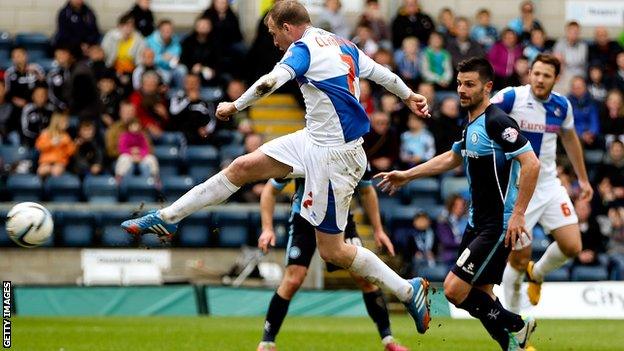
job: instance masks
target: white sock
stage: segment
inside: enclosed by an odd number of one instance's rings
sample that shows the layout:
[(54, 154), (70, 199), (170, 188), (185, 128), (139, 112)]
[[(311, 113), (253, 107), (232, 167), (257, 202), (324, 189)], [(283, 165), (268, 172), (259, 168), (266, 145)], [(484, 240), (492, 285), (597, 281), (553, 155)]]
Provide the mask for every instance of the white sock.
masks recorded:
[(382, 343), (385, 347), (386, 346), (391, 343), (394, 342), (394, 339), (392, 335), (388, 335), (382, 339)]
[(207, 206), (220, 204), (241, 188), (231, 183), (224, 173), (220, 172), (202, 183), (193, 188), (169, 206), (159, 211), (160, 216), (166, 223), (175, 223), (195, 212)]
[(502, 282), (504, 293), (506, 308), (512, 312), (519, 314), (520, 310), (520, 289), (524, 276), (524, 272), (519, 271), (513, 268), (508, 262), (504, 271)]
[(372, 252), (366, 248), (357, 246), (356, 249), (356, 254), (352, 263), (348, 270), (362, 277), (374, 284), (385, 288), (391, 291), (400, 301), (405, 302), (409, 301), (413, 293), (413, 289), (410, 283), (401, 277), (389, 267), (378, 257)]
[(558, 243), (555, 241), (549, 245), (547, 249), (543, 255), (535, 264), (533, 270), (533, 278), (539, 282), (543, 281), (544, 277), (549, 273), (561, 267), (567, 262), (569, 258), (563, 253), (559, 247)]

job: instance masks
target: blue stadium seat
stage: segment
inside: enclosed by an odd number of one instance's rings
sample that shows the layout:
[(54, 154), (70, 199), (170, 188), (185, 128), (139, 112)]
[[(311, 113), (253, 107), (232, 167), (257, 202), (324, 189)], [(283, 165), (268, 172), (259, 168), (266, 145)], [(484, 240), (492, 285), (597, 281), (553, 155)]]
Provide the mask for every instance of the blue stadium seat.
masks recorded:
[(118, 189), (116, 179), (112, 176), (106, 175), (92, 176), (90, 175), (85, 177), (83, 184), (83, 192), (88, 202), (95, 203), (116, 203), (118, 200)]
[(429, 280), (435, 282), (443, 282), (449, 270), (447, 265), (441, 263), (437, 263), (432, 267), (427, 266), (421, 267), (418, 271), (418, 275), (428, 279)]
[(426, 205), (434, 205), (439, 203), (439, 197), (440, 187), (437, 179), (433, 178), (424, 178), (415, 180), (409, 183), (401, 189), (401, 197), (403, 204), (409, 204), (415, 201), (417, 206), (422, 207), (426, 207)]
[(192, 178), (187, 176), (161, 176), (162, 188), (162, 192), (167, 200), (172, 201), (178, 198), (184, 194), (194, 186), (194, 182)]
[(545, 276), (545, 281), (556, 281), (560, 282), (563, 281), (567, 281), (570, 279), (569, 268), (568, 266), (564, 266), (552, 272), (551, 272)]
[(235, 144), (232, 144), (228, 145), (224, 145), (224, 146), (220, 148), (219, 153), (221, 160), (228, 160), (232, 161), (239, 156), (243, 155), (245, 152), (244, 147), (243, 145)]
[(184, 219), (181, 223), (178, 232), (179, 245), (186, 247), (207, 247), (210, 243), (211, 224), (210, 221), (210, 213), (206, 212), (197, 212)]
[(463, 177), (444, 177), (440, 184), (441, 193), (440, 191), (440, 197), (444, 202), (451, 194), (459, 194), (465, 197), (467, 197), (469, 190), (469, 186), (467, 178)]
[(164, 245), (163, 244), (160, 240), (157, 235), (153, 234), (146, 234), (141, 236), (141, 245), (147, 247), (161, 247)]
[(7, 180), (7, 188), (13, 201), (19, 202), (26, 201), (40, 201), (42, 197), (42, 184), (40, 179), (38, 176), (30, 174), (15, 174), (9, 176)]
[(33, 62), (41, 66), (41, 67), (46, 73), (51, 71), (54, 67), (55, 63), (54, 59), (44, 57), (40, 57), (33, 60)]
[(26, 147), (21, 146), (5, 145), (0, 145), (0, 157), (3, 161), (2, 163), (7, 167), (15, 166), (13, 165), (20, 161), (33, 159), (33, 154), (32, 150)]
[(93, 212), (85, 210), (86, 211), (66, 211), (62, 212), (57, 215), (57, 224), (60, 229), (60, 234), (63, 245), (74, 247), (86, 247), (94, 245), (95, 229), (95, 215)]
[(30, 60), (33, 61), (37, 59), (47, 57), (50, 44), (49, 38), (45, 34), (33, 32), (34, 33), (20, 33), (16, 34), (15, 39), (15, 44), (19, 46), (23, 46), (27, 50)]
[(411, 206), (397, 206), (393, 208), (392, 212), (385, 214), (386, 219), (386, 223), (390, 231), (393, 232), (400, 228), (412, 227), (413, 218), (421, 209)]
[(120, 247), (118, 246), (129, 246), (133, 243), (134, 239), (131, 235), (125, 232), (120, 226), (121, 222), (131, 217), (129, 211), (117, 211), (115, 212), (101, 212), (99, 219), (99, 226), (101, 229), (101, 244), (104, 246)]
[(585, 160), (588, 165), (593, 166), (597, 165), (602, 163), (604, 155), (604, 151), (602, 150), (596, 149), (598, 150), (585, 150), (584, 153)]
[(219, 153), (215, 147), (209, 146), (189, 146), (186, 151), (186, 158), (189, 176), (191, 176), (196, 183), (204, 182), (204, 180), (217, 173), (219, 169)]
[(13, 242), (12, 241), (8, 236), (7, 232), (6, 231), (6, 225), (8, 210), (3, 210), (1, 211), (0, 212), (0, 247), (14, 246)]
[(593, 266), (582, 266), (572, 266), (570, 278), (574, 281), (593, 281), (608, 280), (608, 272), (607, 268), (601, 265)]
[[(273, 225), (276, 236), (276, 247), (281, 248), (285, 248), (287, 244), (289, 237), (289, 226), (288, 222), (290, 217), (290, 211), (283, 211), (275, 210), (273, 217)], [(262, 232), (261, 221), (260, 213), (256, 212), (252, 212), (250, 215), (250, 223), (256, 234), (255, 239), (259, 237)]]
[(77, 176), (67, 173), (66, 173), (56, 177), (50, 176), (45, 180), (44, 187), (48, 200), (56, 202), (75, 202), (80, 201), (81, 193), (81, 184), (80, 180)]
[(135, 176), (126, 176), (121, 180), (120, 188), (124, 198), (129, 202), (155, 202), (157, 199), (158, 193), (155, 180), (151, 177)]
[(542, 257), (542, 256), (550, 244), (550, 240), (546, 238), (539, 239), (534, 237), (533, 241), (532, 242), (532, 258), (533, 260), (537, 260)]
[(158, 146), (160, 145), (167, 146), (173, 146), (179, 148), (177, 149), (182, 149), (186, 147), (187, 143), (185, 136), (182, 132), (164, 132), (161, 137), (154, 140), (154, 144)]
[(178, 147), (170, 145), (159, 145), (154, 147), (154, 154), (157, 159), (159, 164), (160, 174), (162, 176), (178, 175), (179, 171), (180, 151)]
[(236, 211), (238, 212), (230, 211), (225, 212), (217, 212), (213, 214), (213, 217), (215, 225), (218, 229), (218, 242), (220, 247), (238, 247), (247, 244), (249, 236), (249, 214), (246, 212)]
[(214, 135), (215, 145), (243, 144), (243, 138), (242, 134), (234, 130), (221, 129), (217, 131)]

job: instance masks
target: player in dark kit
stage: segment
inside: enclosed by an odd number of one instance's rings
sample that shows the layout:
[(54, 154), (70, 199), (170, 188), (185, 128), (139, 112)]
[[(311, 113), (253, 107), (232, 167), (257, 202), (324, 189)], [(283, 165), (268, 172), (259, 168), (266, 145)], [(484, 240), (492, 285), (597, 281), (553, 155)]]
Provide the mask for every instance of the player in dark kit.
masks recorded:
[(469, 120), (463, 132), (462, 139), (454, 143), (452, 149), (423, 164), (405, 171), (394, 171), (375, 175), (383, 179), (378, 186), (392, 194), (405, 184), (414, 179), (433, 176), (455, 168), (463, 163), (470, 185), (471, 206), (469, 224), (464, 234), (456, 263), (445, 279), (444, 288), (447, 299), (457, 307), (465, 310), (481, 321), (485, 328), (504, 350), (523, 350), (535, 327), (535, 320), (531, 317), (524, 319), (520, 316), (505, 309), (492, 291), (494, 284), (500, 284), (508, 255), (521, 235), (526, 235), (524, 214), (535, 187), (539, 170), (539, 162), (528, 141), (519, 131), (517, 123), (500, 109), (488, 101), (492, 87), (493, 68), (485, 58), (469, 58), (458, 65), (457, 88), (461, 106), (468, 111)]

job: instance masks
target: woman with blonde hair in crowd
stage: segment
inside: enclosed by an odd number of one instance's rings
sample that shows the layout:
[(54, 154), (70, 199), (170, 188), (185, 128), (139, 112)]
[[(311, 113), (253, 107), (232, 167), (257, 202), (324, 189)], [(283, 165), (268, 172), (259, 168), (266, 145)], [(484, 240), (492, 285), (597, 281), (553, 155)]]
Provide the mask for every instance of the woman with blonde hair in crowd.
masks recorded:
[(44, 129), (36, 140), (35, 147), (40, 152), (39, 161), (39, 166), (36, 173), (41, 177), (46, 177), (50, 175), (54, 176), (58, 176), (64, 173), (67, 166), (72, 156), (76, 152), (76, 147), (67, 131), (69, 124), (69, 118), (67, 114), (56, 113), (52, 115), (48, 128)]

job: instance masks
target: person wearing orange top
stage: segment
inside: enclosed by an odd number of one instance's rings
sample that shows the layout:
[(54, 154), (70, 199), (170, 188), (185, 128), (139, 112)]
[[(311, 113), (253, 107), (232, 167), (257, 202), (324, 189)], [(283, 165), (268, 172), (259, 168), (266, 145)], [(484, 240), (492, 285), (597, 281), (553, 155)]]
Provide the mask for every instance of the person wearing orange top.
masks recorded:
[(76, 146), (67, 132), (69, 121), (69, 117), (65, 114), (56, 113), (52, 115), (49, 127), (43, 130), (36, 141), (35, 146), (40, 153), (39, 160), (39, 166), (36, 173), (41, 177), (46, 177), (50, 175), (57, 176), (63, 174), (72, 156), (76, 150)]

